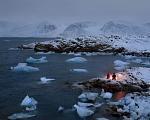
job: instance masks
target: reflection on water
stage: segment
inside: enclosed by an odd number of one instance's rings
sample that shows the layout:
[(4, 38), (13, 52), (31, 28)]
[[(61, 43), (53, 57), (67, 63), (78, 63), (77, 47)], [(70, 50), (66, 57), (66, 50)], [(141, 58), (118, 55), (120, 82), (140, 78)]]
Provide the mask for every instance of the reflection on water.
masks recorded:
[(115, 100), (119, 100), (123, 98), (124, 96), (125, 98), (126, 92), (122, 91), (119, 92), (115, 93), (114, 98)]

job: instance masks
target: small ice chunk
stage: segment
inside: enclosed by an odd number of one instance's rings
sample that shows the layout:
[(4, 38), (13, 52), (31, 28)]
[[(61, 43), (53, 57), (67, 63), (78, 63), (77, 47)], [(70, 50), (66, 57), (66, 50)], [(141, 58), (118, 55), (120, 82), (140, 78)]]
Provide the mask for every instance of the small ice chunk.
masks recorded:
[(64, 107), (60, 106), (59, 107), (57, 111), (59, 112), (63, 112), (64, 111)]
[(41, 83), (45, 84), (51, 81), (54, 81), (55, 79), (43, 77), (40, 78), (41, 82)]
[(78, 102), (78, 106), (83, 107), (87, 107), (94, 106), (94, 104), (90, 103), (88, 103)]
[(96, 100), (97, 96), (98, 98), (98, 93), (89, 92), (85, 92), (78, 96), (79, 99), (83, 99), (92, 100), (92, 101)]
[(14, 114), (13, 114), (9, 116), (8, 117), (9, 120), (23, 119), (32, 118), (30, 117), (35, 117), (36, 115), (29, 113), (16, 113)]
[(42, 57), (38, 59), (32, 58), (34, 57), (30, 57), (26, 59), (26, 62), (29, 63), (44, 63), (48, 62), (47, 58), (46, 57)]
[(93, 113), (94, 115), (94, 111), (90, 110), (90, 109), (85, 107), (81, 107), (75, 104), (74, 107), (76, 108), (77, 112), (78, 115), (82, 118), (84, 118), (92, 115)]
[(75, 53), (74, 56), (81, 56), (81, 53)]
[(136, 60), (132, 60), (131, 62), (136, 63), (140, 63), (144, 62), (140, 59), (134, 59)]
[(72, 69), (69, 71), (74, 72), (79, 72), (85, 73), (89, 72), (85, 69)]
[(39, 68), (33, 67), (32, 66), (28, 66), (27, 63), (18, 63), (18, 65), (14, 67), (11, 67), (11, 70), (17, 72), (34, 72), (39, 71)]
[(82, 57), (76, 57), (66, 60), (66, 62), (73, 63), (80, 63), (87, 62), (87, 59), (86, 59)]
[(33, 98), (28, 96), (28, 95), (22, 100), (21, 105), (21, 106), (25, 106), (27, 111), (31, 111), (36, 109), (36, 105), (39, 103)]
[(108, 120), (110, 119), (104, 118), (96, 118), (96, 120)]

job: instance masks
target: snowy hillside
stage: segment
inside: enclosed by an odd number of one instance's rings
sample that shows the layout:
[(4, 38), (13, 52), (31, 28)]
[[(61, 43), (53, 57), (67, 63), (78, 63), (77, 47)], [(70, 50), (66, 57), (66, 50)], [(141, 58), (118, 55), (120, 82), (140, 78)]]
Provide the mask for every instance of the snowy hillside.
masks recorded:
[(101, 29), (102, 33), (105, 34), (112, 34), (126, 36), (132, 35), (136, 36), (136, 35), (140, 36), (138, 35), (143, 35), (147, 33), (146, 29), (144, 29), (144, 26), (132, 25), (134, 24), (123, 22), (117, 22), (111, 21), (105, 24), (104, 25)]
[(138, 37), (145, 36), (150, 36), (150, 23), (147, 23), (139, 25), (133, 25), (132, 23), (126, 22), (122, 22), (118, 21), (116, 22), (112, 21), (108, 22), (103, 25), (102, 25), (99, 23), (91, 22), (87, 21), (83, 22), (79, 22), (68, 24), (67, 25), (62, 23), (61, 24), (48, 22), (32, 23), (33, 24), (25, 23), (16, 23), (10, 22), (0, 21), (0, 37), (58, 37), (71, 38), (90, 36), (99, 36), (100, 34), (111, 35), (115, 35), (132, 37), (134, 36)]
[(61, 35), (64, 37), (74, 38), (76, 37), (85, 36), (96, 35), (100, 34), (100, 28), (99, 24), (92, 22), (77, 22), (79, 23), (74, 23), (69, 25), (63, 32)]

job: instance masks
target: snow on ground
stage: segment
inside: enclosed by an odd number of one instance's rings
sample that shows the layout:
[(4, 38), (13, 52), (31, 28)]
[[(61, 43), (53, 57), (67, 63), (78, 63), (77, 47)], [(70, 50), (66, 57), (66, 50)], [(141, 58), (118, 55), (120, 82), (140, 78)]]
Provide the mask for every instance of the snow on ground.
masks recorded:
[(121, 100), (119, 102), (120, 105), (123, 105), (123, 109), (121, 109), (118, 111), (129, 112), (130, 114), (130, 118), (133, 120), (138, 120), (136, 119), (143, 120), (149, 120), (150, 118), (150, 96), (144, 96), (136, 94), (131, 93), (129, 94), (128, 94)]
[(147, 83), (150, 83), (150, 68), (142, 67), (135, 67), (131, 69), (127, 69), (127, 72), (131, 74), (136, 78), (141, 80)]
[(43, 77), (40, 78), (42, 84), (46, 84), (50, 82), (50, 81), (54, 81), (55, 79)]
[(82, 57), (76, 57), (66, 60), (66, 62), (73, 63), (82, 63), (87, 62), (87, 59), (86, 59)]
[(8, 117), (9, 120), (16, 120), (21, 119), (25, 119), (33, 117), (37, 116), (36, 115), (29, 113), (15, 113), (9, 116)]
[(27, 63), (18, 63), (18, 65), (14, 67), (11, 67), (11, 70), (17, 72), (34, 72), (39, 71), (39, 68), (33, 67), (32, 66), (28, 66)]
[(115, 69), (118, 70), (122, 70), (126, 68), (129, 63), (119, 60), (115, 60), (114, 63)]
[(26, 62), (29, 63), (44, 63), (48, 62), (47, 58), (46, 57), (42, 57), (38, 59), (31, 57), (30, 57), (26, 59)]
[(72, 69), (69, 71), (74, 72), (82, 73), (86, 73), (89, 72), (85, 69)]

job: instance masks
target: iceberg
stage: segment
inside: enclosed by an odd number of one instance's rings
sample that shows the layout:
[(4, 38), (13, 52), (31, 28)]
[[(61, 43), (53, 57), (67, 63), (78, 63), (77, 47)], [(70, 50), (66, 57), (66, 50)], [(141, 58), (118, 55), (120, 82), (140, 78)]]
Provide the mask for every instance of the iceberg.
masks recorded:
[(34, 67), (26, 65), (28, 64), (26, 63), (18, 63), (18, 65), (14, 67), (11, 67), (11, 70), (17, 72), (35, 72), (39, 71), (39, 68)]
[(21, 106), (25, 106), (27, 111), (37, 110), (36, 109), (36, 105), (39, 103), (33, 98), (28, 96), (28, 95), (22, 100), (21, 105)]
[(8, 117), (9, 120), (23, 119), (32, 118), (30, 117), (35, 117), (36, 115), (29, 113), (15, 113), (9, 116)]
[(82, 63), (87, 62), (87, 59), (86, 59), (82, 57), (76, 57), (66, 60), (66, 62), (73, 63)]
[(74, 72), (80, 72), (78, 73), (82, 72), (80, 73), (85, 73), (89, 72), (85, 69), (72, 69), (69, 71)]
[(27, 58), (26, 62), (29, 63), (44, 63), (48, 62), (47, 58), (46, 57), (42, 57), (38, 59), (32, 58), (34, 57), (31, 57)]
[(56, 79), (45, 78), (47, 77), (41, 77), (40, 79), (42, 84), (45, 84), (51, 81), (54, 81)]

